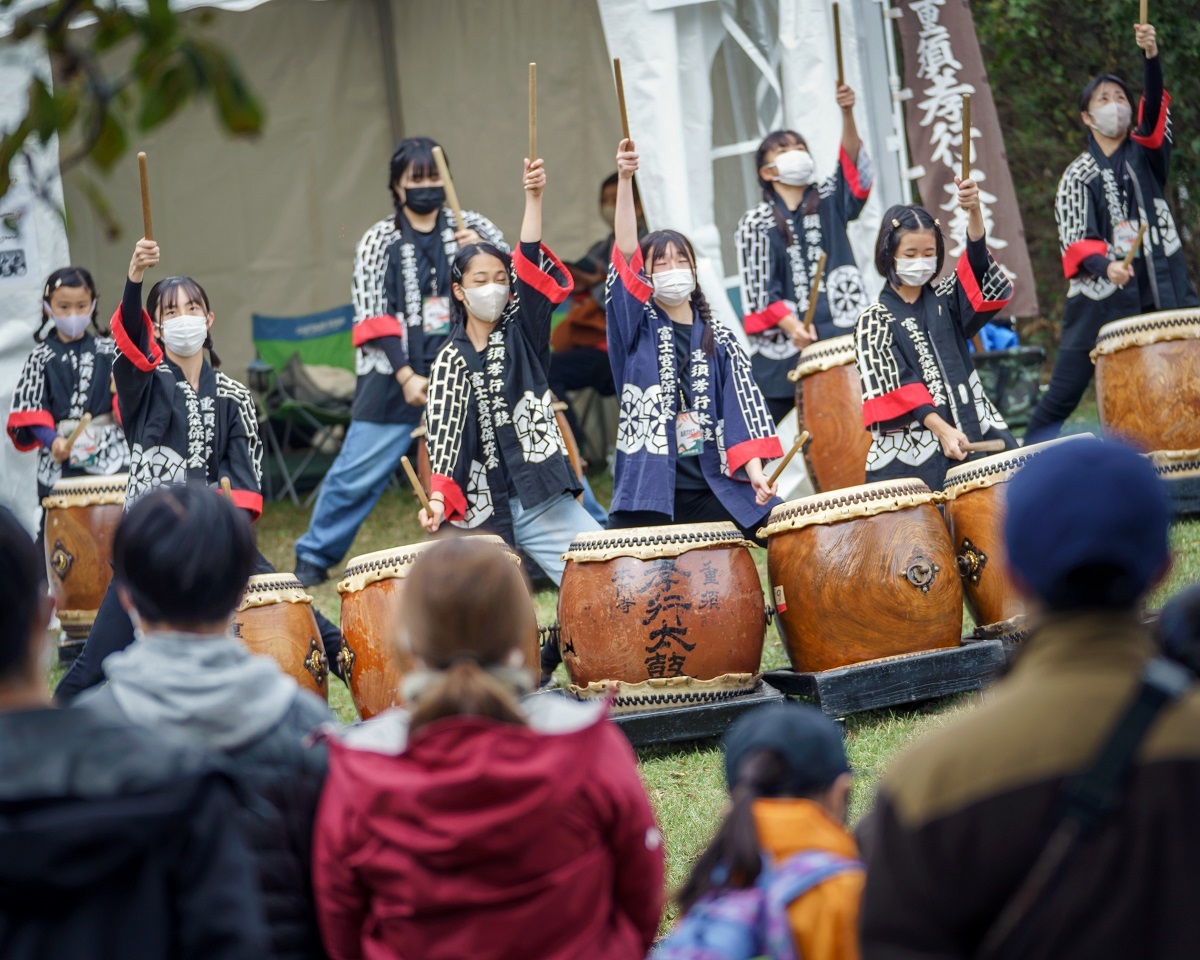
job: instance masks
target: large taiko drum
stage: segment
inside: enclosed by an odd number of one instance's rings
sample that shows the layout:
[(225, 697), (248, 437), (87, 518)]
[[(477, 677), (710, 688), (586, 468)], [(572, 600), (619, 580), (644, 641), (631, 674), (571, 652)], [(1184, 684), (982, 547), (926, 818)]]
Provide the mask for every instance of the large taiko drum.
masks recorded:
[(1200, 449), (1200, 309), (1153, 313), (1112, 322), (1101, 327), (1091, 356), (1095, 362), (1095, 375), (1100, 421), (1106, 431), (1120, 436), (1146, 451)]
[(580, 698), (615, 695), (617, 709), (657, 708), (717, 701), (753, 692), (760, 668), (766, 621), (760, 580), (747, 542), (732, 523), (697, 524), (621, 529), (579, 535), (568, 549), (558, 604), (560, 644), (571, 682), (569, 692)]
[(944, 487), (948, 500), (945, 507), (945, 518), (957, 556), (958, 568), (962, 577), (966, 602), (977, 624), (987, 625), (1001, 622), (1025, 613), (1020, 598), (1008, 574), (1005, 560), (1003, 527), (1007, 484), (1019, 469), (1050, 447), (1080, 438), (1066, 437), (1058, 440), (1032, 445), (958, 465), (947, 470)]
[(128, 477), (124, 474), (108, 476), (65, 478), (55, 484), (43, 502), (45, 513), (44, 537), (49, 584), (56, 603), (57, 616), (73, 646), (81, 647), (89, 632), (112, 576), (111, 559), (112, 539), (122, 514)]
[(271, 657), (301, 686), (327, 699), (329, 664), (312, 607), (312, 599), (295, 576), (289, 573), (251, 576), (244, 597), (232, 619), (232, 631), (252, 653)]
[(768, 569), (780, 632), (793, 667), (800, 672), (823, 671), (873, 659), (959, 645), (961, 636), (963, 592), (948, 531), (936, 504), (941, 497), (917, 479), (901, 479), (857, 486), (784, 503), (773, 509), (760, 535), (768, 538)]
[[(384, 550), (356, 557), (350, 561), (337, 588), (341, 598), (341, 627), (343, 643), (340, 662), (360, 716), (367, 719), (399, 703), (399, 685), (403, 676), (413, 668), (412, 656), (398, 645), (399, 627), (404, 615), (404, 582), (417, 558), (425, 551), (437, 545), (437, 540)], [(539, 660), (538, 636), (535, 630), (531, 635), (526, 661), (536, 671)], [(503, 546), (503, 538), (486, 535), (479, 538)]]
[(808, 430), (812, 438), (805, 452), (809, 475), (817, 491), (828, 491), (863, 484), (865, 480), (867, 455), (871, 444), (871, 435), (863, 426), (861, 381), (855, 362), (855, 348), (853, 334), (816, 342), (802, 350), (796, 367), (789, 376), (797, 383), (797, 404), (803, 429)]

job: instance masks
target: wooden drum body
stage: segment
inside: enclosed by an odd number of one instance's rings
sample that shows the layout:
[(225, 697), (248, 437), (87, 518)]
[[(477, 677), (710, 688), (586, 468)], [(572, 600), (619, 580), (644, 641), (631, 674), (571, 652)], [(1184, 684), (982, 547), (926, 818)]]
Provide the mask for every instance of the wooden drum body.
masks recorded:
[(768, 537), (768, 567), (776, 608), (777, 622), (793, 667), (800, 672), (823, 671), (873, 659), (959, 645), (961, 637), (963, 593), (950, 538), (936, 504), (937, 497), (918, 479), (905, 479), (858, 486), (789, 502), (775, 508), (760, 535)]
[(863, 484), (866, 476), (866, 461), (872, 437), (863, 425), (861, 380), (855, 364), (854, 336), (848, 335), (817, 342), (801, 351), (798, 364), (790, 377), (797, 382), (797, 398), (802, 428), (809, 431), (812, 439), (806, 450), (809, 474), (817, 491), (829, 491)]
[(1099, 333), (1093, 355), (1100, 422), (1106, 431), (1120, 436), (1144, 450), (1200, 450), (1200, 309), (1158, 312), (1104, 324)]
[(328, 661), (312, 607), (312, 597), (305, 592), (301, 583), (290, 573), (251, 576), (246, 593), (232, 620), (233, 634), (241, 640), (252, 653), (272, 657), (300, 686), (328, 699)]
[(121, 474), (112, 476), (66, 478), (55, 484), (43, 502), (45, 513), (44, 537), (49, 584), (56, 603), (57, 615), (68, 637), (80, 641), (87, 637), (112, 576), (111, 559), (112, 539), (123, 511), (128, 475)]
[[(399, 685), (403, 676), (413, 669), (414, 663), (411, 654), (399, 644), (399, 628), (404, 616), (404, 582), (420, 554), (435, 546), (437, 541), (428, 542), (380, 551), (352, 558), (337, 586), (341, 599), (341, 627), (343, 643), (340, 662), (360, 716), (365, 720), (400, 703)], [(527, 657), (530, 668), (536, 671), (540, 659), (536, 630), (531, 636)], [(503, 538), (487, 535), (483, 539), (504, 546)]]
[(617, 707), (662, 707), (719, 700), (753, 691), (759, 674), (766, 623), (761, 584), (748, 544), (731, 522), (615, 530), (581, 535), (570, 545), (559, 598), (560, 645), (575, 697), (607, 696), (615, 686)]

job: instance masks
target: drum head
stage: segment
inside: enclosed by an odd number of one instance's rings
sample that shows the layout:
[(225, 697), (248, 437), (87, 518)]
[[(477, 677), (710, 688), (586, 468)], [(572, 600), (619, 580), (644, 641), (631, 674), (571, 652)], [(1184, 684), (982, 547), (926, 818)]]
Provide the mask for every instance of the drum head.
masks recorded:
[(1171, 340), (1200, 339), (1200, 309), (1188, 309), (1157, 312), (1110, 322), (1102, 326), (1097, 336), (1096, 345), (1090, 355), (1092, 359), (1111, 354), (1133, 347), (1140, 347)]
[(761, 538), (813, 525), (830, 523), (871, 516), (936, 502), (943, 498), (941, 494), (932, 492), (924, 482), (916, 478), (904, 478), (849, 487), (777, 505), (771, 512), (766, 525), (757, 532)]
[(1027, 446), (971, 461), (952, 467), (946, 473), (943, 489), (950, 496), (960, 495), (970, 490), (979, 489), (1010, 480), (1017, 470), (1048, 449), (1063, 443), (1090, 438), (1090, 434), (1068, 436)]
[(795, 382), (813, 374), (855, 362), (855, 338), (853, 334), (817, 341), (800, 351), (798, 364), (788, 378)]
[(726, 522), (668, 525), (619, 529), (581, 534), (573, 540), (563, 559), (576, 562), (604, 562), (620, 556), (646, 560), (678, 556), (692, 550), (704, 548), (750, 546), (734, 523)]
[(53, 485), (48, 496), (43, 499), (43, 507), (47, 509), (94, 506), (95, 505), (124, 505), (128, 478), (128, 474), (115, 474), (107, 476), (93, 476), (64, 478)]
[(245, 594), (237, 609), (239, 613), (253, 607), (264, 606), (277, 603), (312, 603), (313, 599), (304, 589), (299, 580), (292, 573), (274, 573), (250, 576)]
[[(430, 540), (426, 542), (381, 550), (352, 558), (344, 571), (343, 578), (337, 585), (338, 594), (357, 592), (372, 583), (387, 579), (403, 579), (407, 577), (416, 559), (424, 552), (441, 541)], [(478, 535), (477, 539), (495, 543), (507, 548), (505, 541), (498, 535)]]

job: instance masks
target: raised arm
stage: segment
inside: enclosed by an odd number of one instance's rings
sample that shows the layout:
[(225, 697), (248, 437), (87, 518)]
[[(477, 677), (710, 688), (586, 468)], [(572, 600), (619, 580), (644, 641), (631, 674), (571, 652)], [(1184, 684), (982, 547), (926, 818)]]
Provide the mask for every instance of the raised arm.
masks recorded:
[(617, 200), (614, 224), (615, 243), (626, 260), (631, 259), (638, 248), (638, 237), (637, 218), (633, 193), (633, 178), (638, 166), (638, 155), (635, 151), (635, 143), (630, 139), (623, 139), (619, 144), (617, 156), (618, 178)]
[(855, 92), (845, 83), (837, 85), (836, 102), (841, 110), (843, 127), (841, 145), (852, 163), (856, 163), (861, 142), (852, 111), (856, 101)]
[(546, 181), (543, 159), (530, 160), (526, 158), (524, 169), (525, 210), (520, 232), (520, 241), (524, 243), (540, 243), (542, 235), (542, 198)]

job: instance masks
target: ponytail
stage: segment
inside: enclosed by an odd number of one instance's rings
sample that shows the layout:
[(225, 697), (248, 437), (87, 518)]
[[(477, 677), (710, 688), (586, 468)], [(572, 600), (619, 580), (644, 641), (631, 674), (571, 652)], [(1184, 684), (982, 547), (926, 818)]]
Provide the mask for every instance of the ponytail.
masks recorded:
[(210, 330), (207, 335), (203, 344), (203, 348), (208, 350), (210, 365), (215, 370), (219, 370), (221, 366), (221, 362), (219, 357), (216, 353), (214, 348), (212, 335)]
[(716, 354), (715, 334), (713, 327), (714, 321), (712, 317), (711, 308), (698, 283), (692, 294), (692, 302), (703, 326), (701, 346), (706, 356), (713, 358)]
[(457, 716), (478, 716), (504, 723), (524, 725), (525, 720), (511, 691), (472, 657), (460, 655), (447, 668), (437, 671), (435, 678), (413, 701), (409, 724), (410, 735), (426, 725), (439, 720)]

